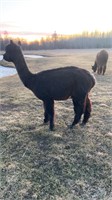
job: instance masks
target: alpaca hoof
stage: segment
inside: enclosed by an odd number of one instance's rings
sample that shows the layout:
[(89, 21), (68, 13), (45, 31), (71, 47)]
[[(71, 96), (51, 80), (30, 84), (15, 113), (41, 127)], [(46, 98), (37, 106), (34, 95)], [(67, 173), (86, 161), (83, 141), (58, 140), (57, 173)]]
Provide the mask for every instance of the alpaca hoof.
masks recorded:
[(40, 125), (39, 123), (39, 127), (43, 126), (44, 124), (45, 123), (41, 123)]
[(53, 128), (49, 128), (50, 131), (55, 131), (54, 126)]
[(39, 125), (40, 126), (45, 126), (49, 124), (44, 122)]
[(69, 128), (72, 129), (73, 129), (73, 125), (70, 125)]
[(43, 125), (48, 125), (48, 122), (43, 122)]
[(70, 129), (73, 129), (74, 125), (70, 124), (72, 125), (68, 125), (69, 130)]
[(79, 124), (81, 125), (79, 126), (83, 127), (87, 124), (83, 122)]
[(50, 125), (49, 130), (51, 131), (55, 131), (54, 125)]
[(46, 124), (48, 124), (49, 120), (48, 119), (44, 119), (43, 123)]

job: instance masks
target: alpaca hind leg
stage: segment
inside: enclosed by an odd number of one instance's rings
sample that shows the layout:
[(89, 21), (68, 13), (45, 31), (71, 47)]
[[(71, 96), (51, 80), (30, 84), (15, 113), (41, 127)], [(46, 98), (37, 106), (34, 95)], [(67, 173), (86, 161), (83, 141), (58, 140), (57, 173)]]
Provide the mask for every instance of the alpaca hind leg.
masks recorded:
[(103, 68), (103, 76), (105, 74), (106, 68), (106, 64)]
[(91, 102), (88, 96), (88, 94), (85, 100), (85, 103), (84, 116), (82, 123), (82, 125), (85, 125), (88, 121), (89, 117), (90, 119), (91, 113)]
[(102, 74), (103, 70), (103, 69), (102, 65), (100, 69), (100, 74)]

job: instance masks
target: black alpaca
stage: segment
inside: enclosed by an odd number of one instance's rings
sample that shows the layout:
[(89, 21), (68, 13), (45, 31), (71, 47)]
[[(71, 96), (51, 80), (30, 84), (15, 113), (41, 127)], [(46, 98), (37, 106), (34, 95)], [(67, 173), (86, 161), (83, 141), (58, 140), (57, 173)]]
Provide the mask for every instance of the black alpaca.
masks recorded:
[(90, 100), (88, 96), (88, 94), (93, 86), (95, 85), (95, 80), (94, 78), (87, 70), (76, 67), (72, 67), (74, 66), (60, 68), (44, 71), (41, 72), (36, 74), (32, 74), (29, 70), (27, 66), (23, 55), (20, 46), (16, 45), (13, 41), (10, 41), (10, 43), (6, 48), (6, 52), (4, 55), (4, 59), (9, 62), (13, 62), (14, 63), (20, 78), (24, 85), (31, 90), (36, 96), (37, 97), (43, 101), (44, 107), (44, 123), (46, 123), (50, 120), (50, 130), (53, 130), (54, 126), (54, 100), (65, 100), (71, 97), (73, 101), (74, 108), (75, 114), (73, 122), (71, 126), (71, 128), (80, 121), (82, 115), (84, 112), (84, 117), (82, 123), (82, 124), (86, 124), (90, 116), (91, 110), (91, 105)]

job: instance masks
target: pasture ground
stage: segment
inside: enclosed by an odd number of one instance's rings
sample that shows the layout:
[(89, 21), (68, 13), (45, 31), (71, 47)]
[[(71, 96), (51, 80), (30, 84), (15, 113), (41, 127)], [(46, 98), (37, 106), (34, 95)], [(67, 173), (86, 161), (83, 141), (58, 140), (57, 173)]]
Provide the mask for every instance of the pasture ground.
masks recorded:
[[(71, 100), (55, 102), (55, 111), (56, 115), (55, 124), (55, 131), (50, 133), (48, 126), (42, 126), (43, 118), (43, 103), (33, 95), (32, 92), (25, 88), (17, 75), (6, 77), (0, 79), (0, 97), (1, 103), (0, 110), (1, 114), (0, 125), (0, 139), (1, 145), (0, 149), (1, 155), (0, 165), (1, 171), (0, 177), (1, 185), (0, 200), (111, 200), (111, 158), (112, 120), (112, 51), (108, 49), (109, 55), (107, 70), (105, 76), (101, 76), (95, 75), (97, 81), (96, 85), (92, 90), (90, 94), (93, 106), (92, 115), (86, 127), (82, 128), (78, 125), (73, 129), (71, 130), (67, 127), (73, 121), (73, 106)], [(32, 72), (37, 72), (51, 68), (73, 65), (82, 67), (91, 71), (91, 66), (93, 63), (98, 49), (91, 50), (59, 50), (45, 51), (27, 52), (28, 55), (32, 53), (48, 56), (40, 59), (28, 59), (26, 60), (29, 67)]]

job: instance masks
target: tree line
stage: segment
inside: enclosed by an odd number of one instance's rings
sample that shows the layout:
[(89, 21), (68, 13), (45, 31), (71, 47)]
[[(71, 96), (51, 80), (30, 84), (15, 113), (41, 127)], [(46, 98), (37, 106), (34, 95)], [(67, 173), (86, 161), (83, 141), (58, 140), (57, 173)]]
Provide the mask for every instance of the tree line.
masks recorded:
[[(66, 35), (60, 35), (55, 32), (50, 36), (45, 38), (42, 37), (41, 40), (38, 40), (38, 39), (32, 42), (28, 43), (27, 40), (17, 38), (13, 40), (17, 41), (15, 42), (19, 41), (22, 46), (23, 50), (39, 50), (46, 49), (44, 50), (51, 49), (78, 49), (97, 48), (112, 48), (112, 31), (106, 33), (102, 32), (103, 33), (99, 32), (95, 31), (96, 32), (87, 33), (89, 32), (84, 32), (80, 34)], [(3, 38), (4, 37), (0, 37), (0, 49), (4, 51), (5, 47), (9, 41), (11, 39), (13, 39), (14, 38), (11, 38), (7, 35)]]

